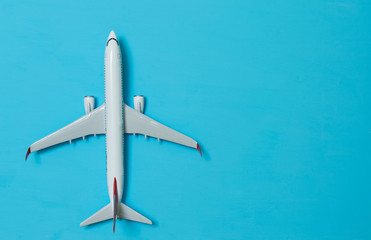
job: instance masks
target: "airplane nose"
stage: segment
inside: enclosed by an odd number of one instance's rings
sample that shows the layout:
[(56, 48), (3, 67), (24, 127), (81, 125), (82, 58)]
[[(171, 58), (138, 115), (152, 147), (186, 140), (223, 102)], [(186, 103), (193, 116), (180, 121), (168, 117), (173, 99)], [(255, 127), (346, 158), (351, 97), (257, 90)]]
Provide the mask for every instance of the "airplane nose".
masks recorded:
[(109, 35), (108, 37), (108, 41), (110, 38), (113, 38), (117, 40), (117, 38), (115, 32), (112, 30)]
[(108, 46), (108, 43), (112, 40), (114, 40), (118, 45), (118, 41), (116, 35), (113, 30), (112, 30), (109, 35), (107, 41), (106, 46)]

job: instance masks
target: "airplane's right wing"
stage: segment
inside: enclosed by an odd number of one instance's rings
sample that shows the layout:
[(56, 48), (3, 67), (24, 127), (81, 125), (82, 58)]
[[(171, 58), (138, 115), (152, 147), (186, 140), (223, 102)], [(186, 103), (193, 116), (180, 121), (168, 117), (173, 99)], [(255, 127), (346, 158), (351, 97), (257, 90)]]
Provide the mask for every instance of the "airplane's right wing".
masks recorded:
[(152, 137), (172, 142), (182, 145), (197, 149), (202, 153), (197, 142), (191, 138), (164, 125), (150, 118), (136, 110), (124, 104), (124, 115), (125, 117), (124, 132), (128, 134), (141, 134)]

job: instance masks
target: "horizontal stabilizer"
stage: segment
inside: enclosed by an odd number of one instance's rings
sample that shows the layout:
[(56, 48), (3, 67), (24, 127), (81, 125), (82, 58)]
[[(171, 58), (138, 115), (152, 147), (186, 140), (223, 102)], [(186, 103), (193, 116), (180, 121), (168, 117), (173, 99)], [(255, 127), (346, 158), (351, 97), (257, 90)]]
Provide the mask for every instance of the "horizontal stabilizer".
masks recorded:
[(109, 204), (84, 221), (80, 224), (80, 227), (92, 224), (110, 219), (114, 218), (112, 212), (113, 214), (111, 203), (109, 203)]
[(121, 203), (118, 216), (119, 218), (129, 220), (143, 223), (148, 224), (152, 224), (152, 221), (142, 215), (129, 207), (122, 203)]

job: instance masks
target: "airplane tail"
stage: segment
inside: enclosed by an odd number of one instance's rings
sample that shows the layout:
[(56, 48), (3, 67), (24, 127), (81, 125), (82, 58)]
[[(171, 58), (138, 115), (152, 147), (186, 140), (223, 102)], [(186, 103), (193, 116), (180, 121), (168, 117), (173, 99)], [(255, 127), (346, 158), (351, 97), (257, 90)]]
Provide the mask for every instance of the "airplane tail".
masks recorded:
[[(92, 224), (111, 219), (114, 219), (114, 223), (116, 219), (116, 217), (112, 208), (112, 204), (110, 203), (107, 205), (87, 219), (80, 224), (80, 227)], [(152, 221), (142, 215), (129, 207), (122, 203), (117, 204), (119, 207), (117, 217), (123, 219), (149, 224), (152, 224)]]
[(137, 212), (124, 204), (118, 201), (118, 197), (117, 186), (116, 178), (114, 178), (113, 189), (113, 202), (107, 205), (87, 219), (80, 224), (80, 227), (92, 224), (110, 219), (113, 219), (113, 232), (115, 232), (115, 227), (116, 219), (119, 218), (140, 222), (148, 224), (152, 224), (152, 221)]

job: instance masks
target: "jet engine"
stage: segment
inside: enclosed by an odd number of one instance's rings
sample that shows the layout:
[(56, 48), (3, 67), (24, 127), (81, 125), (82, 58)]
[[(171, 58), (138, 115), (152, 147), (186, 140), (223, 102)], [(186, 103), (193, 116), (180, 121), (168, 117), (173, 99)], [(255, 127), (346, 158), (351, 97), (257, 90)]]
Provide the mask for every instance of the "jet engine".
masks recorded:
[(93, 109), (94, 111), (95, 105), (95, 98), (92, 96), (85, 96), (84, 99), (84, 106), (86, 114), (90, 113)]
[(141, 95), (138, 95), (134, 96), (134, 106), (135, 110), (136, 110), (141, 113), (143, 113), (144, 109), (144, 97)]

